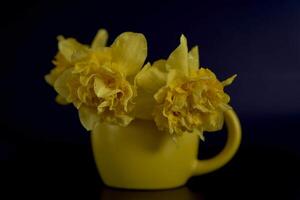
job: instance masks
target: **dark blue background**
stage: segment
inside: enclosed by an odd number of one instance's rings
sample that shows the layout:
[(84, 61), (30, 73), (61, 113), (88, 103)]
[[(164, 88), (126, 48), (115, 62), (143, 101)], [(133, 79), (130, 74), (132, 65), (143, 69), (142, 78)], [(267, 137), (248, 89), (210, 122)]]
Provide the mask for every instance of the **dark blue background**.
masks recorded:
[[(221, 80), (238, 73), (236, 81), (225, 90), (233, 97), (231, 103), (240, 117), (243, 130), (243, 140), (240, 152), (232, 162), (222, 172), (216, 172), (219, 181), (236, 174), (237, 181), (250, 179), (250, 174), (258, 174), (257, 178), (267, 176), (264, 181), (279, 175), (283, 182), (289, 182), (295, 178), (299, 179), (300, 141), (299, 131), (300, 113), (300, 1), (295, 1), (175, 1), (106, 1), (31, 1), (12, 3), (2, 7), (1, 22), (1, 49), (2, 53), (0, 86), (1, 96), (1, 112), (0, 160), (5, 174), (8, 169), (23, 167), (21, 174), (31, 174), (27, 177), (45, 176), (45, 171), (54, 170), (48, 178), (64, 174), (70, 178), (74, 173), (82, 178), (88, 176), (84, 173), (89, 169), (88, 181), (96, 174), (89, 146), (89, 135), (83, 128), (78, 120), (77, 111), (71, 106), (59, 106), (54, 102), (55, 91), (45, 83), (44, 76), (53, 67), (51, 61), (57, 51), (57, 43), (56, 36), (61, 34), (67, 37), (74, 37), (84, 43), (90, 43), (99, 28), (105, 28), (110, 32), (110, 44), (116, 36), (125, 31), (144, 32), (148, 42), (148, 60), (153, 61), (159, 58), (166, 58), (173, 49), (178, 45), (180, 34), (184, 33), (188, 39), (189, 46), (200, 45), (200, 65), (211, 68)], [(226, 137), (224, 132), (207, 135), (207, 141), (199, 148), (204, 157), (212, 156), (221, 149)], [(290, 175), (285, 173), (291, 169)]]

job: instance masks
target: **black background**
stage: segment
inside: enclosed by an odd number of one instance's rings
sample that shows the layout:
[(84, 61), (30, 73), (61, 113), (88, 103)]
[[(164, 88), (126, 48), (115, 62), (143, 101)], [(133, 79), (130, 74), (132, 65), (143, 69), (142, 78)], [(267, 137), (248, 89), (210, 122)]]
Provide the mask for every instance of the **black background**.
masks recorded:
[[(94, 165), (88, 134), (79, 123), (77, 112), (72, 106), (59, 106), (54, 102), (55, 91), (45, 83), (44, 76), (53, 67), (51, 61), (57, 50), (56, 36), (61, 34), (67, 37), (74, 37), (83, 43), (90, 43), (99, 28), (106, 28), (110, 35), (110, 44), (116, 36), (125, 31), (144, 32), (148, 42), (148, 61), (164, 58), (178, 45), (180, 34), (184, 33), (188, 39), (189, 46), (200, 45), (200, 65), (208, 67), (222, 80), (235, 73), (239, 75), (234, 83), (225, 90), (232, 96), (231, 104), (239, 115), (243, 130), (243, 139), (239, 153), (235, 157), (227, 166), (218, 171), (204, 176), (192, 178), (188, 183), (189, 190), (195, 192), (204, 199), (212, 199), (216, 197), (245, 199), (247, 197), (278, 197), (286, 199), (298, 199), (300, 190), (300, 138), (299, 134), (300, 108), (300, 1), (184, 1), (100, 1), (35, 1), (13, 2), (1, 6), (1, 67), (0, 90), (1, 98), (0, 175), (4, 185), (14, 189), (12, 193), (34, 194), (38, 191), (48, 195), (64, 192), (68, 196), (81, 194), (91, 196), (91, 199), (99, 199), (103, 190), (103, 185)], [(200, 158), (210, 157), (219, 152), (226, 139), (225, 130), (218, 133), (206, 134), (206, 142), (200, 146)]]

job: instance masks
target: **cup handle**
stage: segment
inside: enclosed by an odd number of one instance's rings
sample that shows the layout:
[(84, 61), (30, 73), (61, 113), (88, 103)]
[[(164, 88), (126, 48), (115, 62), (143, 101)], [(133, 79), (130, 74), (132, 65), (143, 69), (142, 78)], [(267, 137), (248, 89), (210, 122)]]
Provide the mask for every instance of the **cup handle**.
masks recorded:
[(193, 175), (195, 176), (205, 174), (216, 170), (220, 168), (230, 161), (230, 159), (234, 156), (238, 149), (241, 141), (241, 128), (239, 120), (236, 114), (233, 110), (229, 110), (225, 112), (224, 111), (225, 124), (226, 122), (227, 130), (227, 140), (225, 146), (221, 152), (214, 157), (209, 159), (203, 160), (196, 160), (195, 164), (194, 164), (192, 176)]

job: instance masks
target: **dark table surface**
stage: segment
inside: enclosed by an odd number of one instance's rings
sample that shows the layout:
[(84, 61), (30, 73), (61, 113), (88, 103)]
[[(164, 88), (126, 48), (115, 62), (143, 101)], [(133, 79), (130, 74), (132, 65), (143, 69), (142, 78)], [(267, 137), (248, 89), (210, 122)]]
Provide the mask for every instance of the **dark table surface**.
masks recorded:
[[(69, 199), (79, 197), (86, 199), (157, 199), (274, 199), (300, 199), (300, 159), (299, 155), (291, 151), (276, 147), (256, 145), (247, 145), (247, 143), (243, 142), (239, 151), (235, 157), (224, 167), (219, 170), (209, 174), (197, 177), (192, 177), (188, 182), (185, 187), (178, 188), (173, 190), (151, 191), (138, 191), (114, 189), (104, 186), (98, 173), (94, 162), (90, 144), (87, 137), (87, 143), (83, 144), (76, 144), (52, 142), (40, 142), (24, 140), (16, 146), (18, 150), (11, 158), (0, 162), (1, 180), (6, 184), (1, 187), (13, 189), (12, 191), (8, 190), (10, 195), (20, 195), (28, 197), (45, 198), (65, 197)], [(226, 139), (224, 131), (212, 136), (207, 135), (206, 142), (201, 144), (199, 150), (199, 158), (205, 159), (218, 153), (222, 147)], [(249, 133), (245, 129), (244, 134)]]
[(299, 182), (300, 178), (300, 165), (299, 158), (295, 155), (277, 149), (245, 148), (242, 147), (234, 159), (227, 165), (221, 169), (213, 173), (197, 177), (192, 177), (185, 187), (179, 188), (173, 190), (153, 191), (135, 191), (114, 189), (104, 186), (97, 172), (93, 159), (89, 145), (71, 145), (60, 143), (43, 143), (37, 144), (25, 143), (17, 148), (20, 148), (19, 158), (13, 161), (1, 161), (1, 181), (6, 184), (1, 186), (4, 192), (9, 188), (14, 190), (9, 190), (10, 195), (21, 195), (24, 197), (70, 197), (87, 197), (85, 199), (180, 199), (246, 199), (250, 198), (259, 199), (300, 199), (300, 193)]

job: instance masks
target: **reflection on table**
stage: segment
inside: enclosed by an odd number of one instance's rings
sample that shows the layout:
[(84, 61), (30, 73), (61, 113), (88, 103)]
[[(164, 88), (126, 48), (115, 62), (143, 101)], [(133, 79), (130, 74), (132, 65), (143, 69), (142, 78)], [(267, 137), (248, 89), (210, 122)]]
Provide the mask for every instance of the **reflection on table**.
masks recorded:
[(204, 198), (201, 195), (191, 192), (188, 187), (182, 187), (174, 189), (166, 190), (145, 191), (131, 190), (122, 190), (105, 187), (104, 186), (101, 192), (101, 200), (154, 200), (200, 200)]

